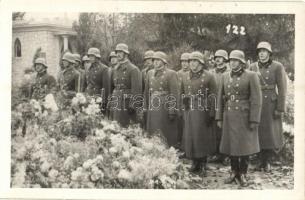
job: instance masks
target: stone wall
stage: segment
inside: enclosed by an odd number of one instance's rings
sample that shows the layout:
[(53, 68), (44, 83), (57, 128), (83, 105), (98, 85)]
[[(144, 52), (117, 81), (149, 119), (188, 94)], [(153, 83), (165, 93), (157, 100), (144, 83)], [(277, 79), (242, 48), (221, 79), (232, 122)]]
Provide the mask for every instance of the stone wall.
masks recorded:
[[(60, 36), (56, 36), (50, 31), (41, 31), (25, 32), (19, 31), (21, 32), (13, 32), (12, 41), (12, 80), (13, 84), (19, 85), (22, 80), (24, 69), (32, 67), (34, 54), (39, 47), (41, 47), (43, 53), (45, 51), (47, 63), (49, 67), (48, 72), (56, 77), (58, 72), (59, 61), (60, 53)], [(14, 52), (14, 45), (16, 38), (19, 38), (21, 45), (22, 57), (15, 57)]]

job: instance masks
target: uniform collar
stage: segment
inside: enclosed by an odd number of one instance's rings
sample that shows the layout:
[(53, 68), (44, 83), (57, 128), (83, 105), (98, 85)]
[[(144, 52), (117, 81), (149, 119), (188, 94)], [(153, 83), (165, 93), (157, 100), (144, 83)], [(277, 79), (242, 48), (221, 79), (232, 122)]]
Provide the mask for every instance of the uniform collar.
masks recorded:
[(162, 69), (156, 70), (155, 68), (154, 71), (154, 76), (157, 76), (161, 74), (165, 74), (164, 73), (166, 69), (165, 65), (164, 67), (163, 65)]
[(117, 67), (116, 65), (116, 69), (120, 69), (120, 67), (123, 71), (124, 70), (127, 68), (126, 64), (130, 62), (129, 59), (127, 59), (121, 62), (118, 62)]
[(227, 70), (227, 66), (225, 64), (220, 68), (216, 67), (215, 70), (216, 73), (223, 73)]
[(201, 69), (201, 70), (195, 73), (190, 70), (190, 77), (191, 79), (196, 78), (200, 78), (204, 71), (204, 69)]
[(272, 60), (270, 58), (267, 62), (263, 63), (259, 61), (258, 60), (258, 64), (259, 68), (267, 68), (272, 64)]
[(244, 69), (242, 66), (238, 71), (233, 71), (232, 69), (230, 73), (231, 75), (232, 76), (237, 76), (238, 77), (242, 75), (244, 71)]
[(73, 71), (74, 69), (74, 67), (70, 65), (69, 67), (63, 70), (63, 74), (69, 71)]
[(37, 77), (42, 77), (46, 75), (47, 73), (46, 69), (45, 71), (41, 72), (42, 73), (37, 73)]

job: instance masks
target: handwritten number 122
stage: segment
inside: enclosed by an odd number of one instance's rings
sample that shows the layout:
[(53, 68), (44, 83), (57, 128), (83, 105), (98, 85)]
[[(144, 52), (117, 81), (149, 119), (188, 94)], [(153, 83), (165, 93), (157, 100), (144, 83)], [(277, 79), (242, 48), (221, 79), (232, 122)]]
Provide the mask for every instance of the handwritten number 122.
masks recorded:
[(245, 27), (244, 26), (240, 26), (228, 24), (226, 27), (226, 32), (228, 35), (231, 31), (233, 34), (240, 35), (238, 34), (242, 35), (246, 35)]

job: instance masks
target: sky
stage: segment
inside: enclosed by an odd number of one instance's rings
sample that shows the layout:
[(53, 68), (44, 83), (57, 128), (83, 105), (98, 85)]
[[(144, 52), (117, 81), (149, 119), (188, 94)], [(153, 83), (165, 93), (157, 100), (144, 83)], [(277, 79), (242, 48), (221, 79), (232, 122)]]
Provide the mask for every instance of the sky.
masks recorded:
[(43, 20), (45, 18), (47, 18), (52, 19), (57, 17), (62, 18), (66, 17), (64, 16), (66, 15), (69, 20), (77, 20), (78, 18), (78, 14), (80, 13), (74, 12), (48, 12), (50, 13), (42, 12), (27, 12), (24, 17), (27, 21), (28, 20), (32, 18), (38, 21)]

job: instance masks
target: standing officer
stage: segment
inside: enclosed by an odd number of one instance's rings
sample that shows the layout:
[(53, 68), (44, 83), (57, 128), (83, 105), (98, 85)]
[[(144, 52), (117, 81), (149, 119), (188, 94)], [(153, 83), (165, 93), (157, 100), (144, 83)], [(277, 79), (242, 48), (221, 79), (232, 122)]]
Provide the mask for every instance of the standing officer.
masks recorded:
[(285, 109), (285, 101), (287, 89), (287, 85), (286, 74), (283, 65), (280, 63), (271, 59), (272, 52), (271, 45), (267, 42), (260, 42), (257, 47), (258, 61), (254, 63), (250, 66), (250, 70), (258, 72), (262, 91), (263, 99), (261, 122), (259, 126), (259, 138), (261, 151), (260, 154), (260, 164), (259, 169), (263, 169), (267, 172), (270, 172), (270, 160), (274, 150), (279, 149), (283, 146), (283, 139), (282, 116)]
[(178, 118), (177, 120), (179, 98), (178, 81), (176, 72), (172, 70), (167, 67), (168, 62), (167, 60), (167, 56), (164, 52), (158, 51), (155, 52), (153, 57), (154, 61), (154, 69), (147, 72), (147, 74), (144, 95), (146, 103), (147, 115), (147, 130), (150, 135), (154, 134), (159, 133), (163, 136), (169, 146), (173, 146), (176, 147), (178, 142), (177, 134), (178, 132)]
[(80, 92), (84, 92), (85, 90), (85, 70), (82, 69), (81, 60), (81, 58), (79, 54), (73, 54), (75, 61), (74, 67), (80, 74)]
[(81, 91), (80, 85), (81, 79), (80, 73), (74, 68), (75, 60), (75, 59), (72, 53), (68, 52), (67, 52), (63, 55), (62, 62), (63, 70), (61, 71), (59, 79), (59, 86), (64, 98), (71, 99), (75, 96), (76, 93)]
[(220, 153), (222, 153), (230, 156), (231, 166), (232, 171), (229, 178), (225, 180), (225, 183), (231, 183), (237, 180), (243, 188), (248, 185), (246, 176), (248, 167), (249, 155), (259, 152), (258, 125), (260, 121), (262, 101), (262, 95), (258, 77), (256, 73), (244, 69), (246, 64), (244, 52), (237, 50), (233, 50), (230, 54), (230, 63), (231, 71), (227, 72), (223, 75), (220, 87), (218, 93), (217, 104), (218, 102), (216, 118), (218, 120), (217, 124), (222, 130), (222, 136), (220, 146)]
[(45, 58), (37, 58), (35, 61), (35, 63), (34, 68), (37, 73), (35, 80), (31, 87), (30, 97), (38, 100), (43, 99), (47, 94), (56, 92), (56, 82), (55, 78), (47, 73), (47, 70), (48, 66), (47, 66)]
[(101, 56), (100, 54), (100, 50), (97, 48), (89, 48), (87, 55), (88, 55), (91, 64), (86, 74), (86, 84), (87, 86), (85, 91), (91, 96), (101, 96), (103, 100), (102, 105), (102, 111), (105, 115), (106, 111), (106, 108), (108, 96), (110, 93), (110, 87), (109, 70), (107, 66), (100, 61)]
[(149, 71), (154, 68), (153, 61), (154, 51), (150, 50), (149, 50), (145, 52), (144, 57), (144, 68), (142, 70), (142, 82), (143, 92), (144, 92), (146, 80), (146, 76), (148, 72)]
[(111, 90), (113, 91), (111, 97), (111, 102), (109, 102), (110, 114), (114, 120), (116, 120), (121, 126), (126, 127), (130, 124), (137, 121), (137, 112), (141, 105), (135, 104), (135, 100), (142, 94), (141, 73), (137, 66), (131, 63), (128, 57), (129, 53), (128, 46), (125, 44), (121, 43), (117, 45), (115, 51), (118, 59), (118, 63), (111, 75)]
[[(178, 88), (180, 89), (181, 87), (182, 79), (185, 74), (189, 74), (188, 73), (190, 70), (189, 65), (189, 61), (190, 53), (183, 53), (180, 58), (181, 69), (177, 72), (178, 80), (179, 81)], [(178, 123), (178, 140), (180, 151), (181, 149), (182, 151), (181, 146), (183, 131), (183, 124), (184, 124), (182, 111), (179, 112)], [(185, 156), (184, 154), (183, 156)]]
[[(214, 57), (215, 68), (212, 70), (211, 70), (215, 76), (217, 85), (217, 91), (220, 86), (222, 76), (225, 72), (229, 71), (229, 67), (227, 63), (228, 61), (228, 55), (227, 51), (220, 49), (216, 51)], [(217, 153), (212, 161), (222, 163), (226, 164), (225, 163), (225, 156), (220, 154), (219, 152), (219, 148), (221, 139), (222, 131), (219, 127), (214, 125), (213, 128), (216, 135), (216, 141)]]
[(182, 147), (186, 154), (186, 157), (192, 159), (193, 163), (190, 171), (194, 173), (202, 173), (206, 177), (206, 170), (207, 156), (216, 152), (216, 138), (212, 130), (212, 126), (215, 116), (216, 94), (216, 81), (214, 76), (208, 69), (204, 62), (204, 55), (197, 51), (190, 54), (189, 60), (190, 62), (190, 71), (182, 77), (181, 89), (183, 106), (184, 126), (182, 142)]
[[(144, 64), (143, 68), (141, 72), (142, 84), (142, 91), (144, 94), (146, 79), (148, 71), (152, 70), (154, 68), (153, 61), (154, 51), (150, 50), (149, 50), (145, 52), (144, 57)], [(147, 116), (147, 112), (144, 112), (142, 109), (140, 113), (141, 123), (141, 127), (145, 130), (146, 130)]]
[(118, 63), (118, 59), (116, 53), (113, 51), (112, 51), (109, 56), (110, 66), (111, 70), (112, 68), (113, 70)]
[[(82, 62), (83, 60), (82, 67), (82, 68), (85, 72), (85, 74), (86, 74), (88, 70), (91, 65), (91, 63), (89, 58), (86, 54), (84, 57), (83, 55)], [(85, 82), (86, 84), (86, 81)]]

